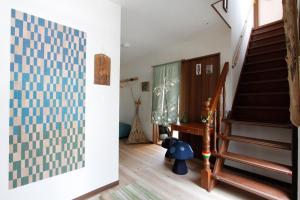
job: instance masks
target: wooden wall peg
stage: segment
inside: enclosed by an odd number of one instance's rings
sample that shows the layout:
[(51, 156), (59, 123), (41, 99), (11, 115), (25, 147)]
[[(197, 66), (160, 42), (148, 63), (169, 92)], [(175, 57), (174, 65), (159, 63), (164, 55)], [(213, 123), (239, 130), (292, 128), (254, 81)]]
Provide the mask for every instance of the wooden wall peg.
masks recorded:
[(110, 85), (110, 78), (111, 64), (111, 58), (103, 54), (96, 54), (94, 58), (94, 84), (103, 85)]

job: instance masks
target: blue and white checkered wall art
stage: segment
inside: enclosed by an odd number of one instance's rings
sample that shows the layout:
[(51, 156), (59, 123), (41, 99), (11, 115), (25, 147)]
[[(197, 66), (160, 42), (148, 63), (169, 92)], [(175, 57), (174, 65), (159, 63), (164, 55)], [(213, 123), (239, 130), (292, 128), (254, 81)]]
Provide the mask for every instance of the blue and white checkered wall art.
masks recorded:
[(68, 27), (12, 9), (11, 14), (10, 92), (9, 141), (9, 189), (14, 188), (80, 168), (85, 166), (85, 97), (86, 49), (86, 34), (78, 30)]

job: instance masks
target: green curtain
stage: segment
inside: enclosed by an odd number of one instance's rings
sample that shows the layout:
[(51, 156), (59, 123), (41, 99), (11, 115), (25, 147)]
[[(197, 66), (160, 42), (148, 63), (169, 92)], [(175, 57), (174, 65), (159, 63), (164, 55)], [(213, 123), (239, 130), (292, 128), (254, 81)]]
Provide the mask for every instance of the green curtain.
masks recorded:
[(153, 82), (152, 105), (152, 123), (166, 126), (171, 123), (177, 122), (178, 116), (178, 105), (180, 85), (181, 62), (173, 62), (175, 63), (170, 63), (157, 66), (154, 66), (153, 71)]

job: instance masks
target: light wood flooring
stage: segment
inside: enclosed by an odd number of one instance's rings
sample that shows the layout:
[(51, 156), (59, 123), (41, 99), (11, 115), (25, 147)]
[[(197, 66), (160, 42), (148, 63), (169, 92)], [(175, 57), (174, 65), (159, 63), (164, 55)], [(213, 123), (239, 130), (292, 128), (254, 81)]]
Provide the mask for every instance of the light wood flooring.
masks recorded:
[(101, 200), (110, 200), (110, 194), (112, 190), (116, 190), (120, 187), (136, 182), (150, 190), (163, 200), (242, 200), (258, 200), (258, 197), (224, 184), (218, 184), (216, 188), (209, 193), (200, 187), (200, 174), (201, 164), (198, 160), (194, 159), (188, 162), (189, 172), (187, 175), (182, 176), (174, 174), (171, 170), (173, 162), (164, 158), (165, 149), (157, 145), (151, 144), (127, 145), (124, 140), (120, 140), (120, 158), (119, 175), (120, 185), (103, 192), (89, 200), (99, 200), (101, 195)]

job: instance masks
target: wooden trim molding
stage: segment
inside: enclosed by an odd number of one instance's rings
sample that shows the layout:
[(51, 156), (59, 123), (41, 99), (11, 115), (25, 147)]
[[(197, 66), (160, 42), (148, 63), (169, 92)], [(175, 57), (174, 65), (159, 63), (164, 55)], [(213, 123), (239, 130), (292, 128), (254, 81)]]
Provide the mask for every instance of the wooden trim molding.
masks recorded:
[(153, 138), (152, 144), (153, 142), (153, 144), (157, 144), (158, 143), (159, 129), (159, 125), (155, 124), (152, 124), (152, 131), (153, 137), (152, 135)]
[(203, 56), (193, 58), (187, 59), (183, 59), (182, 62), (194, 61), (195, 60), (206, 58), (214, 56), (219, 56), (222, 54), (219, 52), (217, 53), (215, 53)]
[(113, 182), (107, 185), (101, 187), (85, 194), (78, 197), (72, 200), (85, 200), (94, 196), (104, 191), (112, 188), (118, 185), (119, 184), (119, 180), (114, 182)]

